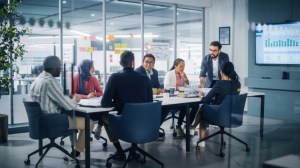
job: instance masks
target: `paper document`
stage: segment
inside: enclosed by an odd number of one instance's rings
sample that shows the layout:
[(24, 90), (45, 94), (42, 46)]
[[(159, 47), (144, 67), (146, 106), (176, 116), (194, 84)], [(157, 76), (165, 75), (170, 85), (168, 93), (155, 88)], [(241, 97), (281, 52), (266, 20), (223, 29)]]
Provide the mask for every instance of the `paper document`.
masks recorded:
[(78, 104), (78, 105), (86, 107), (101, 107), (101, 101), (102, 97), (98, 97), (94, 98), (86, 99), (81, 99), (79, 103)]

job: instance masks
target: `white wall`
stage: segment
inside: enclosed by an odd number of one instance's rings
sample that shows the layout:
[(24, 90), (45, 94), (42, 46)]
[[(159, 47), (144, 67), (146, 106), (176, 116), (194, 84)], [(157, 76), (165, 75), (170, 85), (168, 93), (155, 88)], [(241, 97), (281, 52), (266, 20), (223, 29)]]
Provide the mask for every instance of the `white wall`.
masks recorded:
[(219, 27), (230, 27), (230, 45), (223, 45), (222, 51), (228, 54), (231, 61), (234, 63), (236, 70), (240, 77), (240, 81), (242, 85), (242, 88), (246, 90), (245, 83), (245, 78), (248, 77), (248, 31), (249, 27), (248, 20), (248, 0), (211, 0), (211, 5), (209, 8), (205, 8), (205, 39), (204, 48), (205, 54), (208, 54), (209, 45), (211, 41), (219, 40)]

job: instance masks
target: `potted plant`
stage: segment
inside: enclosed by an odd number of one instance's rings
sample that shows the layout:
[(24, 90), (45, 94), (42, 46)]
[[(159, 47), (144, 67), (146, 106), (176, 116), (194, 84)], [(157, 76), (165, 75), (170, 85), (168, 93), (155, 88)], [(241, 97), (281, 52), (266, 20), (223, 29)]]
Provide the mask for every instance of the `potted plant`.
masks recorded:
[[(16, 23), (20, 18), (20, 14), (15, 10), (19, 4), (16, 0), (12, 0), (10, 4), (5, 4), (1, 0), (0, 9), (0, 96), (3, 91), (7, 93), (10, 91), (13, 92), (13, 87), (9, 89), (11, 85), (12, 87), (13, 76), (8, 73), (9, 69), (13, 75), (12, 68), (13, 62), (17, 59), (22, 57), (25, 53), (24, 44), (21, 43), (21, 37), (30, 30), (24, 27), (22, 28), (17, 27)], [(7, 114), (0, 114), (0, 131), (3, 131), (4, 127), (6, 127), (6, 135), (7, 133), (7, 122), (5, 122), (5, 117), (7, 120)], [(0, 134), (2, 137), (2, 132)]]

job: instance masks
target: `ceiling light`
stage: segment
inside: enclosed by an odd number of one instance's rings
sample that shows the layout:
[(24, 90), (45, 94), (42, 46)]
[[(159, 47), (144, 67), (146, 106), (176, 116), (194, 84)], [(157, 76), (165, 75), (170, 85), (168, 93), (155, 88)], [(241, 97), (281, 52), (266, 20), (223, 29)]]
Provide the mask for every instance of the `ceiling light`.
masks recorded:
[(93, 13), (90, 15), (93, 17), (96, 15)]
[(68, 30), (71, 31), (73, 33), (84, 36), (90, 36), (90, 34), (78, 31), (74, 30)]
[(110, 22), (110, 25), (113, 26), (114, 24), (114, 22)]
[[(32, 39), (57, 39), (61, 37), (59, 36), (30, 36), (27, 38)], [(79, 38), (82, 36), (63, 36), (63, 38)]]
[(63, 0), (62, 3), (65, 4), (68, 2), (65, 0)]

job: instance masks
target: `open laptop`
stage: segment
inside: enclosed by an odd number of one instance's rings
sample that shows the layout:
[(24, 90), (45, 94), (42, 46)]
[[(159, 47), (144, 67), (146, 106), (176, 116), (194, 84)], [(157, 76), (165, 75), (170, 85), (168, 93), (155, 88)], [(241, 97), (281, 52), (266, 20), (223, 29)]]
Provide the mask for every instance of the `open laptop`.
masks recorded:
[(80, 106), (85, 107), (90, 107), (94, 108), (101, 107), (101, 101), (102, 97), (94, 97), (96, 98), (85, 99), (81, 99), (80, 102), (76, 103)]

